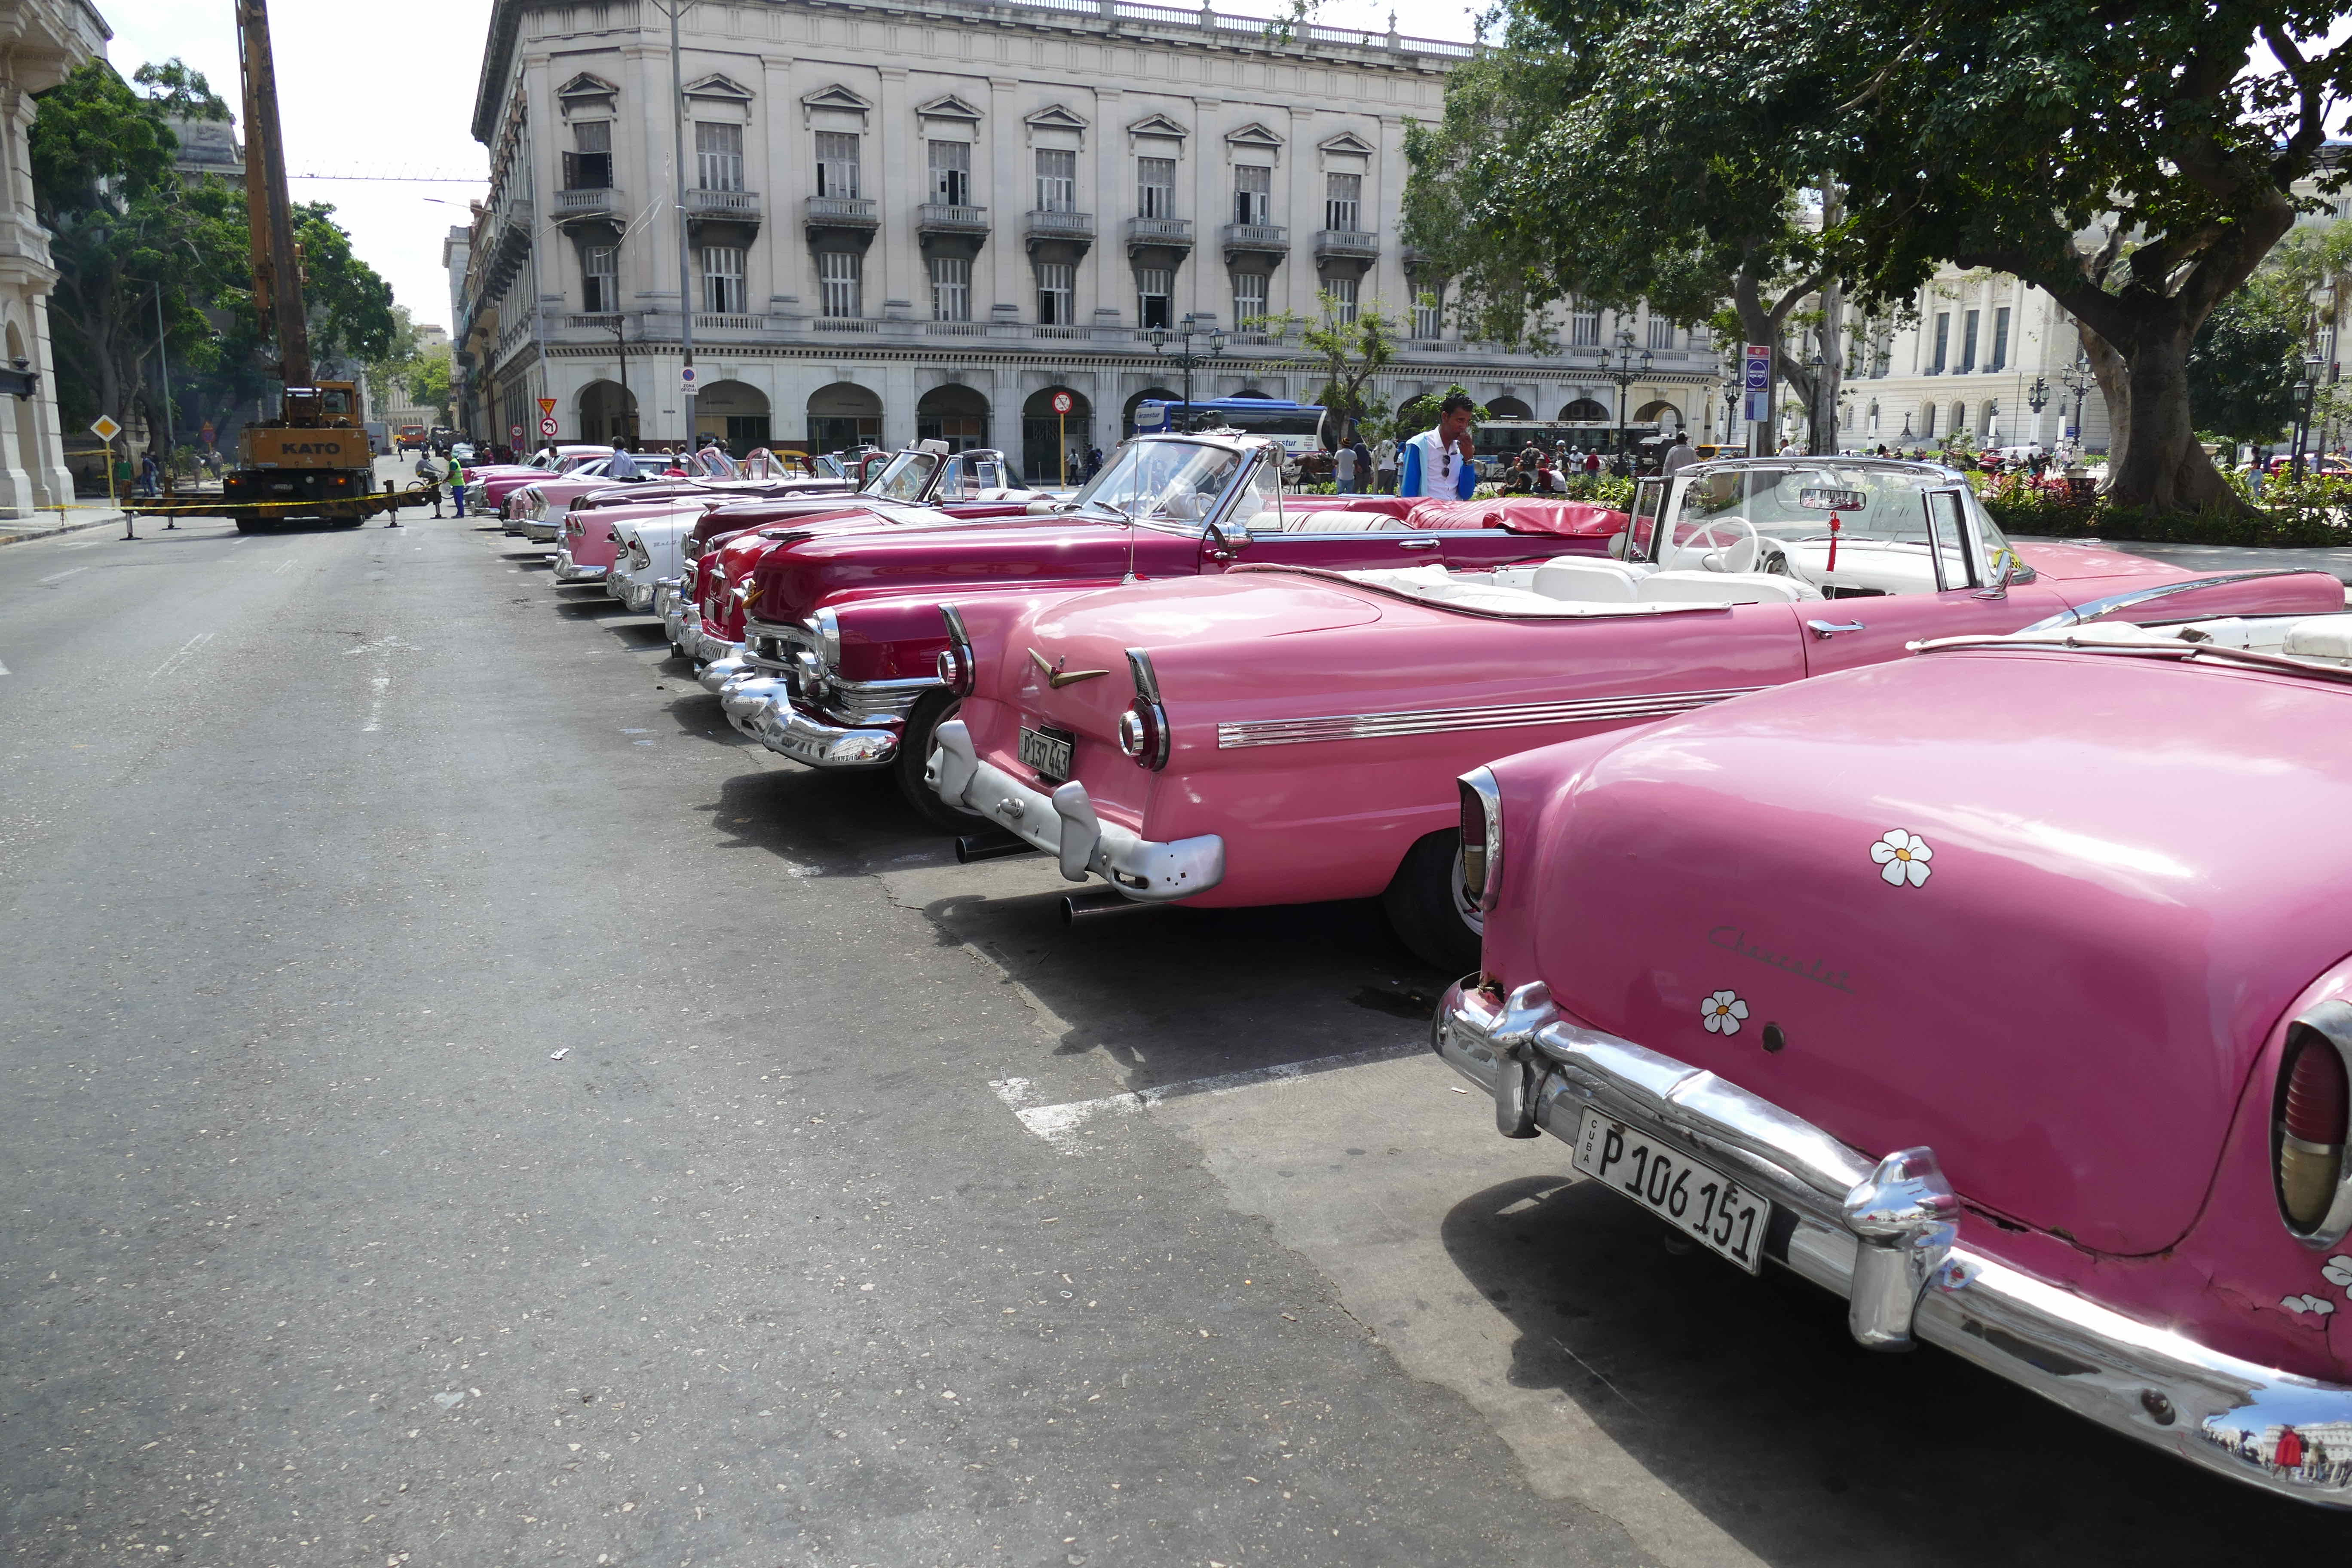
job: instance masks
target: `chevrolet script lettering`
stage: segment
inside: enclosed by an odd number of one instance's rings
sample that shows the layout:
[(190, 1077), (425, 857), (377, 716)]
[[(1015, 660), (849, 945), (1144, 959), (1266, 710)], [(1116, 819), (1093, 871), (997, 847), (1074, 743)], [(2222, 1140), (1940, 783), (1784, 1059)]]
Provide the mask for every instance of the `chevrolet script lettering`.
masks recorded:
[(1852, 995), (1856, 994), (1847, 983), (1848, 970), (1826, 970), (1819, 958), (1808, 964), (1804, 960), (1770, 951), (1748, 941), (1743, 928), (1728, 924), (1715, 927), (1706, 936), (1709, 943), (1798, 976)]

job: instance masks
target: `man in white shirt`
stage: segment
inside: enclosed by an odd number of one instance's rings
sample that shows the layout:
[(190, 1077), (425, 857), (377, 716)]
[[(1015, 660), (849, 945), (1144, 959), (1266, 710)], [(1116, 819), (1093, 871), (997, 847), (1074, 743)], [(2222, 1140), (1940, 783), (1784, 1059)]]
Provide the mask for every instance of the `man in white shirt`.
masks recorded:
[(1662, 465), (1662, 473), (1669, 477), (1696, 460), (1695, 451), (1689, 443), (1687, 433), (1678, 430), (1673, 444), (1669, 448)]
[(1467, 395), (1456, 393), (1444, 399), (1437, 426), (1413, 437), (1402, 446), (1403, 464), (1398, 493), (1408, 498), (1425, 497), (1470, 500), (1477, 484), (1471, 432), (1475, 405)]
[(1392, 493), (1395, 488), (1395, 478), (1398, 463), (1398, 447), (1393, 439), (1384, 437), (1373, 448), (1374, 465), (1377, 476), (1377, 489), (1380, 493)]
[(1357, 458), (1352, 446), (1343, 444), (1333, 452), (1335, 492), (1343, 495), (1355, 493)]

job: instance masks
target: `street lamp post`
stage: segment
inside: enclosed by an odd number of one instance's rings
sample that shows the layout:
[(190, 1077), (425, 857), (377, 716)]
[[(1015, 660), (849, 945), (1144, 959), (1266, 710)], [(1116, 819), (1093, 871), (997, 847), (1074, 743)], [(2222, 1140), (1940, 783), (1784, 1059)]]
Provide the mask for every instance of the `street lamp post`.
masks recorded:
[[(1192, 405), (1192, 377), (1194, 369), (1221, 358), (1226, 347), (1226, 335), (1221, 328), (1202, 325), (1199, 315), (1188, 311), (1173, 331), (1164, 327), (1150, 328), (1145, 335), (1157, 354), (1181, 370), (1183, 379), (1183, 400), (1188, 427), (1198, 421)], [(1207, 343), (1205, 353), (1195, 351), (1193, 344), (1196, 338)], [(1176, 346), (1171, 353), (1171, 341)]]
[(2297, 426), (2292, 468), (2293, 478), (2299, 482), (2305, 472), (2305, 450), (2309, 442), (2316, 389), (2321, 381), (2326, 362), (2315, 353), (2303, 361), (2300, 371), (2303, 392), (2303, 401)]
[(2062, 384), (2073, 395), (2074, 401), (2074, 417), (2070, 436), (2079, 451), (2083, 436), (2083, 412), (2085, 395), (2095, 380), (2090, 370), (2086, 354), (2078, 353), (2077, 360), (2061, 375)]
[(1741, 388), (1739, 381), (1727, 374), (1723, 389), (1724, 416), (1721, 436), (1722, 444), (1729, 445)]
[[(1812, 376), (1812, 390), (1808, 404), (1808, 446), (1818, 446), (1822, 422), (1822, 393), (1823, 388), (1825, 360), (1818, 340), (1808, 356), (1807, 363)], [(1835, 444), (1832, 431), (1832, 448)]]
[(2027, 405), (2034, 416), (2029, 443), (2038, 447), (2041, 439), (2042, 416), (2050, 400), (2048, 384), (2043, 377), (2037, 375), (2027, 395)]
[(1612, 367), (1612, 350), (1605, 345), (1595, 349), (1597, 372), (1604, 378), (1613, 383), (1618, 389), (1615, 449), (1622, 454), (1625, 445), (1626, 403), (1631, 385), (1650, 376), (1654, 356), (1646, 349), (1636, 350), (1634, 335), (1630, 329), (1620, 328)]

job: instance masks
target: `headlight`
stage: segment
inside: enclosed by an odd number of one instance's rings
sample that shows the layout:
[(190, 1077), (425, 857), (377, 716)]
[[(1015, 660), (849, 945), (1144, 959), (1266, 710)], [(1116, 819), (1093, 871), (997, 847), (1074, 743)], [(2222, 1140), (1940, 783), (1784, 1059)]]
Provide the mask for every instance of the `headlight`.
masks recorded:
[(837, 672), (841, 667), (842, 648), (837, 615), (829, 609), (821, 609), (814, 616), (812, 626), (817, 637), (819, 659), (828, 672)]
[(1482, 910), (1493, 909), (1493, 897), (1499, 884), (1502, 853), (1502, 815), (1498, 786), (1490, 768), (1481, 767), (1458, 778), (1461, 805), (1461, 857), (1464, 894), (1470, 904)]

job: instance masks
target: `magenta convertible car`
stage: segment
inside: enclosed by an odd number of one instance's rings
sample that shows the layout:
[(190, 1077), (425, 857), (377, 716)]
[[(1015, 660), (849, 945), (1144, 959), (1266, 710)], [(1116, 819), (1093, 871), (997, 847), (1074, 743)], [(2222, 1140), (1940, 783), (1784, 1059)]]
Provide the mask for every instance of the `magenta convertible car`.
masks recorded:
[(1522, 752), (1461, 781), (1466, 893), (1485, 913), (1482, 967), (1449, 991), (1435, 1024), (1435, 1050), (1491, 1095), (1501, 1132), (1564, 1140), (1577, 1168), (1739, 1269), (1784, 1267), (1846, 1298), (1854, 1339), (1888, 1351), (1926, 1340), (2126, 1436), (2290, 1499), (2352, 1507), (2352, 918), (2344, 895), (2352, 879), (2352, 615), (2179, 620), (2190, 595), (2157, 588), (2006, 637), (1937, 640), (1914, 658), (1805, 682), (1643, 729)]

